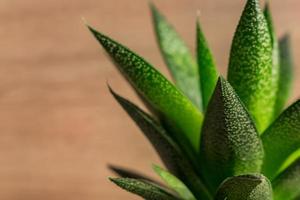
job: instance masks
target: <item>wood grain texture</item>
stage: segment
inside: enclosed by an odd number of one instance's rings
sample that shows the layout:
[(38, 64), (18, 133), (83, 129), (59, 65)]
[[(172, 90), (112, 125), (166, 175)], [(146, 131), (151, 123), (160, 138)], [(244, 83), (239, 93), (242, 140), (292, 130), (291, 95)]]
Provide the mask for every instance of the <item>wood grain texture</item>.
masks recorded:
[[(76, 0), (71, 1), (53, 0), (1, 0), (0, 5), (0, 125), (0, 198), (7, 200), (53, 200), (140, 199), (117, 188), (105, 178), (112, 175), (106, 168), (107, 163), (130, 166), (149, 175), (155, 175), (151, 170), (150, 164), (160, 162), (153, 150), (134, 125), (109, 94), (106, 85), (107, 79), (115, 90), (137, 102), (137, 98), (128, 85), (123, 80), (95, 41), (80, 21), (83, 16), (98, 29), (125, 44), (142, 55), (167, 75), (167, 71), (162, 61), (154, 37), (147, 1), (133, 0), (88, 0), (84, 1)], [(228, 62), (230, 43), (242, 9), (243, 1), (237, 0), (226, 1), (218, 0), (190, 0), (184, 1), (158, 0), (154, 2), (174, 25), (190, 46), (194, 50), (196, 8), (200, 9), (203, 27), (216, 58), (219, 68), (224, 75)], [(296, 0), (288, 0), (284, 1), (274, 0), (272, 6), (278, 34), (282, 35), (286, 30), (291, 32), (296, 65), (300, 63), (300, 57), (295, 56), (300, 53), (300, 29), (298, 25), (300, 2)], [(296, 66), (296, 80), (293, 99), (300, 96), (300, 68)]]

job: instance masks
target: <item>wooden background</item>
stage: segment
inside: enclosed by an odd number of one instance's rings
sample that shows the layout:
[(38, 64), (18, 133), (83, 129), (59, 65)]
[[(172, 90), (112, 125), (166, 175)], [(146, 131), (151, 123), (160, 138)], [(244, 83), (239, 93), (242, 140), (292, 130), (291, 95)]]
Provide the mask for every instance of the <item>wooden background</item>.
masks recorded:
[[(106, 83), (107, 79), (115, 90), (137, 102), (136, 96), (116, 71), (101, 49), (82, 24), (81, 17), (85, 17), (92, 25), (133, 49), (157, 66), (165, 75), (167, 73), (155, 43), (147, 2), (142, 0), (42, 0), (0, 0), (0, 141), (0, 198), (4, 200), (60, 200), (139, 199), (113, 186), (106, 177), (112, 175), (106, 168), (107, 162), (134, 168), (149, 175), (153, 175), (150, 168), (151, 163), (160, 163), (153, 150), (130, 119), (126, 115), (108, 93)], [(188, 43), (194, 49), (195, 11), (200, 8), (203, 26), (218, 63), (220, 71), (225, 74), (231, 40), (236, 25), (245, 1), (239, 0), (176, 0), (156, 0), (156, 4), (168, 17)], [(291, 31), (294, 47), (295, 62), (297, 67), (295, 74), (297, 81), (295, 85), (293, 99), (300, 95), (299, 86), (300, 59), (298, 55), (300, 50), (299, 0), (272, 0), (272, 6), (279, 36), (287, 31)]]

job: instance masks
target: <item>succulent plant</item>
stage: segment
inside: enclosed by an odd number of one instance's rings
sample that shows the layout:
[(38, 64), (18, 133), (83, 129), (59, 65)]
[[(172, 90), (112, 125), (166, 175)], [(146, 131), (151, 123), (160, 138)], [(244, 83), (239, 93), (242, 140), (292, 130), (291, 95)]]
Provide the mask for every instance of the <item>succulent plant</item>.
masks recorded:
[(139, 55), (88, 25), (89, 29), (108, 54), (122, 74), (129, 82), (148, 108), (149, 114), (142, 110), (134, 104), (109, 88), (112, 95), (137, 125), (155, 148), (166, 168), (153, 166), (154, 170), (162, 180), (164, 184), (130, 170), (111, 166), (112, 170), (119, 174), (120, 178), (109, 178), (112, 182), (124, 189), (148, 200), (226, 200), (296, 200), (300, 198), (300, 99), (286, 108), (287, 101), (291, 92), (293, 64), (290, 48), (290, 38), (287, 34), (279, 40), (277, 39), (268, 2), (263, 12), (257, 0), (247, 0), (233, 39), (230, 56), (227, 80), (219, 75), (213, 56), (198, 19), (196, 29), (196, 60), (187, 46), (172, 26), (154, 5), (150, 5), (157, 39), (161, 52), (174, 80), (175, 84), (166, 79), (160, 72)]

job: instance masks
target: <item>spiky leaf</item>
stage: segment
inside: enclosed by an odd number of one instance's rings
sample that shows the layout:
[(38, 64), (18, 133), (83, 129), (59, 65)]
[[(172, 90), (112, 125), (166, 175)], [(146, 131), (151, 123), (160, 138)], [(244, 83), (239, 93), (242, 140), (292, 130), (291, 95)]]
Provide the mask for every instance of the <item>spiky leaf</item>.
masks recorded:
[(110, 178), (111, 181), (120, 187), (129, 192), (133, 193), (142, 197), (147, 200), (178, 200), (178, 198), (169, 193), (158, 186), (155, 185), (141, 180), (126, 178)]
[(159, 125), (153, 118), (144, 112), (132, 103), (117, 94), (111, 90), (112, 93), (116, 99), (124, 109), (129, 115), (136, 123), (154, 147), (169, 170), (184, 181), (198, 198), (203, 199), (211, 199), (211, 196), (203, 183), (194, 170), (194, 168), (199, 168), (196, 166), (192, 166), (188, 160), (176, 143), (170, 138), (164, 128)]
[(145, 180), (145, 181), (155, 183), (156, 185), (160, 185), (161, 184), (151, 178), (144, 175), (133, 170), (128, 169), (121, 167), (113, 165), (109, 165), (108, 168), (112, 171), (119, 176), (123, 178), (130, 178), (134, 179)]
[(200, 76), (201, 87), (203, 103), (203, 109), (206, 110), (207, 106), (215, 88), (218, 77), (218, 73), (216, 67), (215, 60), (214, 62), (213, 56), (210, 49), (208, 45), (205, 37), (200, 25), (199, 21), (197, 19), (197, 57)]
[(154, 171), (158, 174), (167, 185), (168, 186), (178, 194), (181, 199), (186, 200), (196, 200), (194, 196), (183, 182), (180, 180), (178, 178), (167, 171), (156, 165), (153, 166)]
[(298, 159), (289, 167), (278, 176), (273, 182), (274, 196), (274, 200), (293, 200), (298, 196), (300, 195), (300, 159)]
[(224, 181), (219, 188), (216, 195), (215, 200), (272, 200), (272, 188), (270, 183), (268, 179), (262, 175), (258, 175), (252, 174), (254, 175), (243, 175), (229, 178)]
[(300, 100), (298, 100), (282, 113), (279, 117), (266, 131), (262, 136), (262, 139), (265, 151), (265, 156), (263, 168), (263, 172), (271, 179), (277, 174), (281, 166), (289, 155), (290, 155), (295, 151), (300, 148)]
[(245, 108), (229, 83), (222, 78), (219, 78), (215, 91), (209, 104), (203, 126), (201, 142), (201, 150), (200, 154), (202, 159), (203, 173), (206, 178), (206, 181), (209, 182), (212, 190), (216, 189), (218, 186), (225, 178), (240, 174), (260, 172), (263, 159), (263, 149), (262, 144), (254, 124)]
[(254, 118), (258, 129), (261, 132), (268, 126), (273, 117), (273, 113), (275, 101), (275, 96), (276, 90), (274, 90), (273, 75), (272, 59), (273, 55), (271, 38), (266, 20), (259, 6), (258, 0), (248, 0), (242, 15), (234, 37), (231, 49), (229, 68), (228, 75), (228, 79), (251, 114)]
[(161, 114), (162, 120), (171, 131), (179, 142), (185, 143), (181, 145), (190, 148), (191, 143), (193, 150), (198, 151), (200, 132), (203, 117), (201, 113), (190, 101), (187, 97), (186, 97), (161, 74), (142, 58), (134, 53), (130, 50), (106, 36), (100, 33), (91, 27), (89, 27), (90, 30), (112, 59), (116, 64), (117, 67), (128, 80), (136, 90), (140, 94), (148, 101), (150, 105)]
[(152, 17), (158, 43), (165, 62), (174, 78), (176, 84), (186, 96), (188, 96), (193, 103), (202, 111), (202, 103), (200, 87), (199, 82), (199, 75), (196, 62), (186, 44), (172, 26), (153, 4), (151, 4)]
[(282, 108), (279, 111), (276, 104), (277, 99), (280, 98), (281, 94), (279, 90), (278, 91), (279, 83), (279, 75), (280, 61), (279, 48), (277, 38), (275, 31), (274, 25), (270, 8), (269, 2), (267, 1), (264, 12), (265, 17), (268, 25), (269, 31), (271, 37), (272, 45), (273, 58), (272, 59), (273, 64), (272, 73), (272, 79), (274, 87), (273, 90), (277, 91), (276, 92), (275, 103), (274, 108), (273, 119), (277, 117), (280, 112)]
[(278, 116), (282, 111), (286, 105), (287, 102), (292, 92), (293, 72), (293, 68), (292, 55), (290, 41), (290, 37), (288, 34), (286, 35), (280, 39), (279, 45), (280, 51), (280, 66), (279, 77), (278, 90), (275, 107), (275, 112), (276, 110), (275, 116)]

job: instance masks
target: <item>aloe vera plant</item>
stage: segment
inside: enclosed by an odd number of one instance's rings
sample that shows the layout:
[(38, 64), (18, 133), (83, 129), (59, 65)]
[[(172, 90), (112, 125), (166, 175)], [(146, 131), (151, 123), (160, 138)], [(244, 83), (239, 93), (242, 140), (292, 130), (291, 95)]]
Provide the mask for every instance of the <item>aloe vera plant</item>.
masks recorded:
[(300, 196), (300, 99), (286, 108), (291, 89), (293, 66), (288, 34), (278, 41), (276, 35), (269, 4), (266, 4), (264, 12), (260, 7), (258, 0), (247, 0), (245, 7), (235, 33), (231, 48), (227, 80), (220, 76), (199, 19), (196, 24), (196, 58), (194, 58), (190, 50), (173, 27), (154, 5), (150, 4), (157, 40), (163, 57), (173, 77), (175, 84), (168, 80), (152, 65), (134, 52), (88, 25), (89, 29), (107, 53), (121, 73), (129, 82), (150, 111), (150, 115), (109, 87), (111, 94), (137, 125), (156, 150), (167, 169), (154, 165), (153, 170), (162, 180), (164, 184), (135, 172), (113, 166), (109, 167), (118, 174), (120, 178), (109, 178), (113, 183), (126, 190), (148, 200), (272, 200), (297, 200)]

